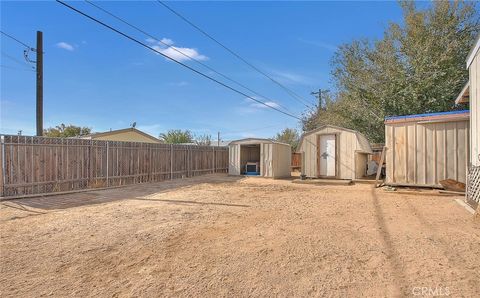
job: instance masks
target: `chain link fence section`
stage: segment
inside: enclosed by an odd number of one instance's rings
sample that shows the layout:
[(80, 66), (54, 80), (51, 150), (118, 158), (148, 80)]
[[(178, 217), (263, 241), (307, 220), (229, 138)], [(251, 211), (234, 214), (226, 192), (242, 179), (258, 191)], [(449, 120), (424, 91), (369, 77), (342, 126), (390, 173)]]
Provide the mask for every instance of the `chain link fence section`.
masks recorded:
[(23, 196), (28, 195), (110, 187), (191, 177), (206, 174), (228, 172), (228, 147), (223, 147), (126, 142), (93, 140), (72, 138), (55, 138), (7, 135), (0, 135), (1, 144), (0, 148), (1, 168), (0, 187), (1, 197)]

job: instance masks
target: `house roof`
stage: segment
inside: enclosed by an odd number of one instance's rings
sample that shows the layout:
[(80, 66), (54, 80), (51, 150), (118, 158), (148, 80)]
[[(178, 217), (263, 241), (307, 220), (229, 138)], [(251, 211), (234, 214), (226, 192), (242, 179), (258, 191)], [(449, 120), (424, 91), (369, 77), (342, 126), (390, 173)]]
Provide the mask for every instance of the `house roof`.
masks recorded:
[(470, 81), (468, 81), (462, 89), (460, 93), (457, 98), (456, 97), (455, 104), (457, 104), (465, 103), (469, 102), (469, 97)]
[(466, 64), (467, 68), (469, 68), (474, 59), (475, 56), (478, 51), (479, 51), (480, 47), (480, 34), (478, 35), (473, 47), (469, 53), (467, 57)]
[(408, 122), (421, 122), (426, 121), (430, 122), (433, 121), (437, 121), (441, 122), (458, 120), (469, 119), (469, 110), (462, 110), (460, 111), (454, 111), (433, 113), (417, 114), (411, 115), (399, 116), (385, 117), (385, 124), (401, 123)]
[(126, 132), (134, 132), (142, 135), (150, 139), (160, 143), (160, 140), (144, 132), (132, 127), (128, 128), (108, 131), (106, 132), (94, 133), (87, 135), (82, 136), (81, 138), (88, 138), (92, 139), (94, 138), (108, 136)]
[(261, 143), (271, 143), (283, 145), (287, 146), (291, 146), (290, 145), (285, 143), (276, 141), (272, 139), (260, 138), (245, 138), (243, 139), (235, 140), (230, 142), (229, 145), (232, 145), (242, 143), (250, 144)]

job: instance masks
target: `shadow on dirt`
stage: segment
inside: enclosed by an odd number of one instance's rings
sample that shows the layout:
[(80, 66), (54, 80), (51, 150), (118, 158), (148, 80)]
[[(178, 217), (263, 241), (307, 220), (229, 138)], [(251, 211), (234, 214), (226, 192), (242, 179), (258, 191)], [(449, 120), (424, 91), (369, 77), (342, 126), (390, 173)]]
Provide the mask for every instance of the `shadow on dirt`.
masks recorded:
[(371, 191), (373, 207), (374, 207), (376, 224), (377, 224), (378, 228), (385, 251), (386, 257), (390, 265), (394, 280), (393, 281), (396, 286), (397, 294), (399, 296), (408, 295), (408, 286), (405, 273), (403, 269), (403, 265), (390, 233), (386, 224), (384, 214), (380, 205), (379, 200), (374, 187), (372, 185)]
[(237, 176), (229, 176), (225, 174), (215, 174), (211, 175), (199, 176), (191, 178), (172, 180), (160, 182), (139, 184), (117, 188), (101, 190), (94, 190), (68, 194), (51, 195), (39, 197), (16, 199), (3, 202), (2, 205), (8, 203), (8, 207), (10, 207), (30, 212), (35, 212), (31, 210), (26, 210), (26, 207), (47, 210), (65, 209), (88, 205), (105, 203), (122, 200), (137, 199), (140, 197), (177, 190), (183, 188), (188, 188), (203, 184), (216, 184), (233, 183), (244, 178)]
[(151, 201), (154, 202), (163, 202), (173, 204), (187, 205), (191, 204), (206, 205), (216, 205), (220, 206), (239, 207), (251, 207), (250, 205), (232, 204), (223, 203), (207, 202), (194, 201), (180, 200), (172, 200), (158, 199), (138, 198), (130, 199), (132, 200)]

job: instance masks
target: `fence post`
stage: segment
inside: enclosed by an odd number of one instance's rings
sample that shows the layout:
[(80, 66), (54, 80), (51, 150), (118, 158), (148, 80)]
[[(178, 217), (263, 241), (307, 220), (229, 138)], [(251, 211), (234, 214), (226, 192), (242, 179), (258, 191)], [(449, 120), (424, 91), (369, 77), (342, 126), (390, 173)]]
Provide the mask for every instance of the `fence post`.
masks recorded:
[(108, 188), (109, 186), (109, 141), (107, 141), (106, 146), (106, 182)]
[(148, 169), (148, 181), (151, 182), (153, 181), (153, 177), (152, 164), (153, 166), (152, 157), (152, 145), (149, 144), (148, 147), (149, 152)]
[(190, 153), (190, 146), (188, 145), (186, 145), (187, 151), (187, 173), (186, 178), (191, 177), (190, 172), (191, 171), (191, 167), (190, 162), (191, 162), (190, 155), (191, 151)]
[(215, 148), (213, 145), (213, 151), (212, 149), (213, 155), (212, 159), (213, 161), (213, 169), (212, 167), (213, 173), (216, 173), (216, 165), (215, 152)]
[(4, 135), (0, 136), (1, 148), (1, 162), (0, 166), (1, 168), (0, 191), (0, 196), (4, 197), (4, 193), (5, 177), (5, 146)]
[[(90, 144), (88, 152), (88, 168), (89, 166), (88, 173), (88, 178), (89, 184), (88, 188), (91, 188), (93, 184), (93, 152), (91, 151), (94, 151), (93, 144), (94, 141), (93, 140), (89, 140), (89, 144)], [(63, 148), (62, 149), (63, 151)]]
[(173, 144), (171, 144), (170, 147), (170, 180), (173, 180)]

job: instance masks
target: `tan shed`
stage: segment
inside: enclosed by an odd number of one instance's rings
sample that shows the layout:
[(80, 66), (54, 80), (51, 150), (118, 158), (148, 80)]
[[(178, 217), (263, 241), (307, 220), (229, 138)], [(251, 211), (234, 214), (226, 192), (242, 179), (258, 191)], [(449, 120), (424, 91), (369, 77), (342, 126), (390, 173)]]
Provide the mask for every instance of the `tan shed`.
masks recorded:
[(358, 178), (363, 178), (366, 174), (368, 155), (373, 153), (368, 141), (364, 135), (357, 131), (335, 126), (327, 125), (314, 130), (304, 133), (301, 138), (298, 151), (302, 154), (302, 173), (308, 177), (313, 178), (357, 179)]
[(455, 111), (449, 112), (391, 117), (385, 119), (386, 133), (386, 185), (407, 185), (418, 186), (441, 187), (439, 180), (452, 179), (465, 183), (466, 179), (467, 166), (469, 161), (469, 116), (468, 111)]
[(275, 178), (289, 177), (291, 173), (290, 164), (291, 166), (291, 146), (287, 144), (268, 139), (248, 138), (230, 142), (229, 147), (229, 175), (254, 175)]

